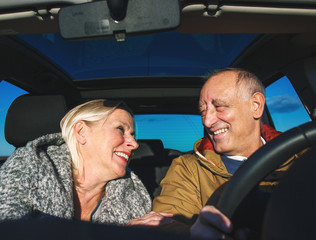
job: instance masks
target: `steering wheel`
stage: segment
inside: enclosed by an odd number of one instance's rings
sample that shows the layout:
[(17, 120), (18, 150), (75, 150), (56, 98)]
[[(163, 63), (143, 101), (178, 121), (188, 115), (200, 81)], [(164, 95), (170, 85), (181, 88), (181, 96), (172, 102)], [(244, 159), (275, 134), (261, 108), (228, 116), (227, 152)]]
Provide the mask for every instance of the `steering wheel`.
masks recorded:
[(278, 136), (259, 149), (237, 170), (231, 179), (227, 184), (223, 192), (216, 205), (217, 208), (229, 218), (233, 218), (232, 217), (240, 203), (244, 200), (248, 193), (261, 181), (270, 173), (295, 154), (306, 148), (313, 146), (316, 142), (316, 121), (312, 121), (289, 130)]

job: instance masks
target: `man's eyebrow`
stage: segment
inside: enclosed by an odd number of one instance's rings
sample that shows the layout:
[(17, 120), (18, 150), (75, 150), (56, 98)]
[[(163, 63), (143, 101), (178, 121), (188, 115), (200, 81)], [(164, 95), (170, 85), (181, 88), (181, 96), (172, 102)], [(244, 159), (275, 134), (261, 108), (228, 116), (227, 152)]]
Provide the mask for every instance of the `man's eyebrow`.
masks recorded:
[(198, 107), (200, 108), (206, 105), (205, 103), (199, 103)]
[(212, 102), (213, 105), (218, 104), (224, 105), (228, 105), (228, 101), (225, 99), (220, 99), (216, 98), (218, 99), (213, 99)]

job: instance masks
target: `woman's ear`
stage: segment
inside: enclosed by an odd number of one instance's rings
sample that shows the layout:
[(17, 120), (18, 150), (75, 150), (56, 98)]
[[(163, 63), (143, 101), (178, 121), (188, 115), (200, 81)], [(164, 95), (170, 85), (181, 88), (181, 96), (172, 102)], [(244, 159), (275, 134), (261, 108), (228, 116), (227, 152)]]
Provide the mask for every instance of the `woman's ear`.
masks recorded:
[(257, 92), (253, 94), (251, 100), (251, 105), (254, 119), (260, 119), (262, 117), (264, 109), (265, 103), (265, 98), (263, 94), (259, 92)]
[(80, 144), (84, 145), (86, 142), (86, 130), (87, 126), (83, 121), (79, 121), (74, 124), (73, 129), (75, 136), (79, 144)]

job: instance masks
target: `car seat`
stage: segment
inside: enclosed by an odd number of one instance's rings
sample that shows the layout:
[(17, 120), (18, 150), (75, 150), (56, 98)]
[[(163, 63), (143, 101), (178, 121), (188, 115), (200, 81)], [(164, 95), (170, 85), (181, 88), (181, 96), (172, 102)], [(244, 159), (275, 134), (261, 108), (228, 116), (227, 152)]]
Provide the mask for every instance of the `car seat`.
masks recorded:
[(139, 144), (139, 148), (135, 152), (133, 156), (130, 161), (129, 167), (136, 173), (143, 182), (149, 193), (152, 199), (156, 196), (160, 194), (161, 187), (160, 186), (160, 182), (164, 177), (173, 159), (177, 157), (182, 153), (179, 151), (171, 149), (164, 149), (163, 142), (159, 139), (141, 139), (137, 141)]
[(60, 132), (60, 128), (59, 123), (62, 118), (67, 112), (66, 101), (62, 95), (47, 95), (43, 96), (27, 95), (23, 95), (15, 99), (8, 110), (5, 122), (5, 137), (8, 143), (9, 143), (16, 147), (20, 147), (26, 145), (27, 142), (32, 140), (45, 134), (51, 133)]

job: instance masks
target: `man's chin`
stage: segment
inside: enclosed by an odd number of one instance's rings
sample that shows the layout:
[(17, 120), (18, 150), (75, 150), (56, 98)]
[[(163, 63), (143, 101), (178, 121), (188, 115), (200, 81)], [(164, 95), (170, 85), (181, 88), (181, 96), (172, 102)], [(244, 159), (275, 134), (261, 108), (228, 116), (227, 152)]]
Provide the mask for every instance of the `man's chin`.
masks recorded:
[(229, 152), (227, 148), (228, 147), (225, 147), (214, 144), (213, 147), (214, 147), (214, 151), (219, 154), (223, 155), (227, 155), (228, 151)]

